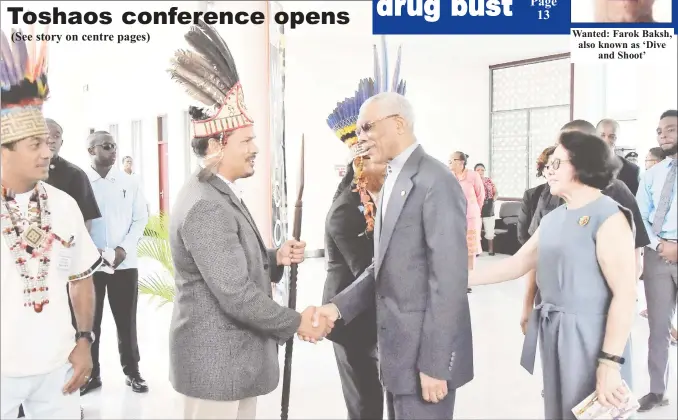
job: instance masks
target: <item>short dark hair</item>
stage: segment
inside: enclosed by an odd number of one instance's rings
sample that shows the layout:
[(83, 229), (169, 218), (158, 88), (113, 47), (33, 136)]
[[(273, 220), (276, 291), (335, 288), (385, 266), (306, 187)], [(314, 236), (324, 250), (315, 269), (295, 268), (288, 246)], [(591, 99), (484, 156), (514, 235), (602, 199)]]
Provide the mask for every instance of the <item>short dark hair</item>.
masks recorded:
[(474, 170), (475, 170), (480, 167), (483, 167), (481, 168), (486, 169), (485, 165), (482, 163), (478, 163), (474, 166)]
[(14, 151), (16, 146), (16, 142), (10, 142), (12, 143), (2, 144), (2, 147), (7, 149), (11, 151)]
[(596, 132), (596, 128), (593, 124), (588, 121), (581, 119), (577, 119), (567, 123), (561, 127), (561, 131), (566, 130), (574, 130), (583, 132), (588, 134), (592, 134)]
[(619, 168), (618, 161), (610, 148), (602, 139), (597, 136), (574, 130), (561, 133), (559, 140), (560, 145), (568, 152), (570, 162), (575, 170), (575, 178), (582, 184), (598, 189), (603, 190), (609, 186)]
[(550, 157), (554, 153), (556, 146), (549, 146), (543, 150), (537, 159), (536, 164), (537, 162), (537, 171), (536, 175), (538, 178), (543, 176), (543, 172)]
[(660, 147), (654, 147), (650, 149), (649, 148), (649, 153), (653, 156), (659, 159), (663, 159), (665, 158), (665, 154), (662, 148)]
[(678, 110), (677, 110), (671, 109), (673, 110), (668, 110), (661, 114), (663, 115), (660, 116), (660, 120), (667, 117), (678, 117)]
[(123, 162), (128, 159), (133, 161), (133, 158), (130, 156), (124, 156), (122, 160), (122, 162)]
[(64, 130), (63, 129), (61, 125), (53, 119), (49, 118), (45, 118), (45, 122), (48, 124), (52, 123), (53, 124), (57, 126), (61, 130), (62, 134)]

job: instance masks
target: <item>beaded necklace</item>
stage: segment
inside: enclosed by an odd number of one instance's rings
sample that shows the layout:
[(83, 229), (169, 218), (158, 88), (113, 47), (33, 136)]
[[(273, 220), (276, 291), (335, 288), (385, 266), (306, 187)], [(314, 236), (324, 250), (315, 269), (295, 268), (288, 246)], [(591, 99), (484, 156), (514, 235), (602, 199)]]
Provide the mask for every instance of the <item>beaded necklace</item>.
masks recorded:
[[(23, 215), (12, 191), (2, 186), (2, 202), (0, 218), (2, 234), (15, 260), (15, 265), (24, 284), (24, 307), (31, 307), (38, 313), (42, 312), (43, 306), (49, 303), (47, 279), (50, 265), (50, 258), (53, 242), (56, 239), (67, 248), (73, 246), (73, 238), (66, 242), (53, 233), (51, 227), (51, 214), (48, 208), (47, 196), (43, 183), (38, 183), (35, 187), (29, 201), (27, 217)], [(29, 273), (27, 264), (30, 259), (38, 259), (38, 266), (36, 275)]]

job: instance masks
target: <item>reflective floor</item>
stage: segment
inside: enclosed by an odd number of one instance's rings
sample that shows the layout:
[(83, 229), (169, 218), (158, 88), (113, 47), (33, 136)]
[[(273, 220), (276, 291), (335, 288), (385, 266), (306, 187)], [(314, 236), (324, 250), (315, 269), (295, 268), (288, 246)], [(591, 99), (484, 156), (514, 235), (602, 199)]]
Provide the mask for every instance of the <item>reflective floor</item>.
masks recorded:
[[(542, 419), (541, 372), (537, 369), (532, 377), (519, 366), (522, 338), (519, 326), (520, 309), (522, 302), (523, 280), (475, 289), (470, 296), (474, 337), (475, 361), (475, 379), (457, 392), (455, 419)], [(146, 394), (135, 394), (124, 384), (124, 377), (119, 366), (115, 328), (109, 308), (105, 312), (101, 339), (102, 388), (82, 398), (86, 419), (179, 419), (182, 415), (180, 399), (168, 381), (168, 329), (171, 311), (170, 304), (160, 308), (145, 298), (140, 298), (138, 322), (142, 374), (149, 384), (150, 392)], [(334, 419), (347, 418), (331, 344), (325, 341), (315, 345), (297, 341), (294, 348), (293, 376), (289, 417), (295, 419)], [(321, 258), (306, 261), (299, 269), (298, 308), (320, 303), (324, 279), (324, 263)], [(638, 316), (633, 329), (635, 393), (642, 395), (648, 390), (649, 382), (646, 371), (648, 329), (646, 320)], [(668, 393), (671, 404), (636, 417), (642, 419), (676, 419), (676, 361), (677, 351), (675, 345), (671, 350), (671, 386)], [(274, 419), (280, 416), (280, 386), (275, 392), (259, 398), (257, 419)], [(638, 312), (645, 308), (641, 282)], [(479, 260), (480, 264), (503, 257), (482, 256)]]

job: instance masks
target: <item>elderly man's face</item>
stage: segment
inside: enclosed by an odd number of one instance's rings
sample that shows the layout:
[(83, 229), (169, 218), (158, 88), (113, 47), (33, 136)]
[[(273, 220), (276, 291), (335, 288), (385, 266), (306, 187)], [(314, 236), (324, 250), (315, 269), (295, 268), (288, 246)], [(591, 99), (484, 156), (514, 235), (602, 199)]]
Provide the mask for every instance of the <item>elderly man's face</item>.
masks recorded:
[(636, 22), (647, 21), (652, 15), (652, 9), (654, 4), (654, 0), (596, 0), (595, 5), (595, 22)]
[(378, 103), (370, 103), (362, 108), (357, 123), (356, 133), (366, 152), (370, 159), (375, 163), (384, 163), (393, 158), (393, 151), (396, 147), (396, 143), (398, 136), (398, 115), (394, 114), (386, 114), (379, 108)]
[(602, 123), (597, 129), (597, 135), (603, 140), (613, 149), (618, 139), (617, 127), (615, 124), (607, 123)]

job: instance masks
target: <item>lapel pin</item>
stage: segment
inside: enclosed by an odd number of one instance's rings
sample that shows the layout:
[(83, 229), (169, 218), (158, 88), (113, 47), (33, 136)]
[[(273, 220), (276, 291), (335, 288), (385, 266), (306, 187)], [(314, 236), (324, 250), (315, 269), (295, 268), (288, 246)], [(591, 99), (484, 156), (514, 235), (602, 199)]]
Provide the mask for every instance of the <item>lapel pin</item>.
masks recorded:
[(583, 227), (583, 226), (587, 225), (590, 219), (590, 217), (588, 216), (583, 216), (579, 218), (578, 223), (579, 225)]
[(405, 196), (406, 194), (407, 193), (403, 190), (402, 192), (401, 190), (401, 196)]

